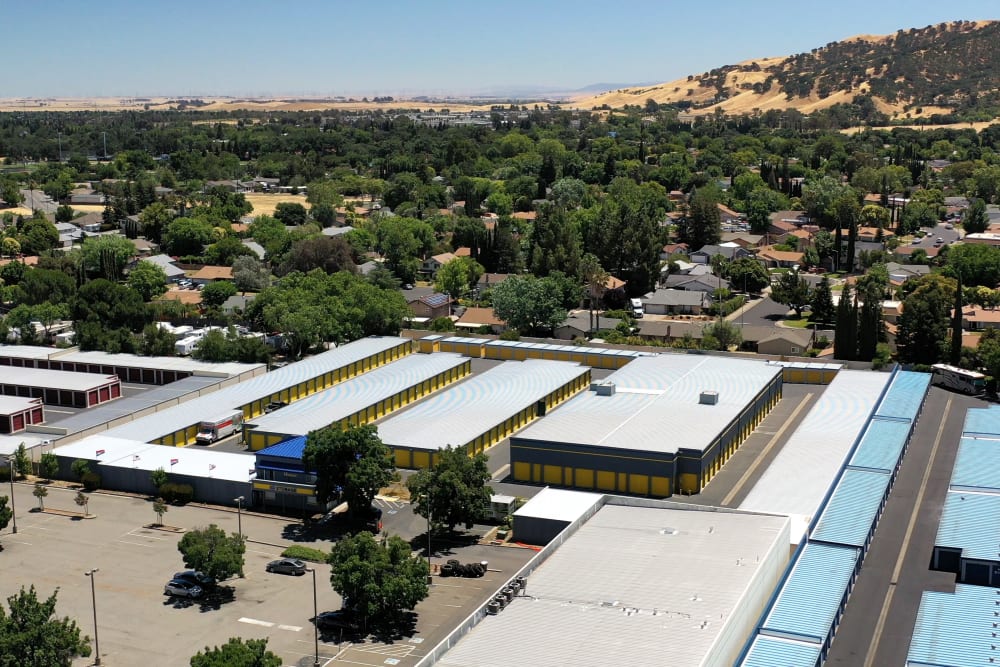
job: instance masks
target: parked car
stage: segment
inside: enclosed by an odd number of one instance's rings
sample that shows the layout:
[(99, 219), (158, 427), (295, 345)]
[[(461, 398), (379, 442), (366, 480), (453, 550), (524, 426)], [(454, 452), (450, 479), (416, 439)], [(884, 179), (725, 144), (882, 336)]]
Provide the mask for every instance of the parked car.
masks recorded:
[(191, 570), (178, 572), (173, 575), (173, 581), (183, 581), (200, 586), (205, 591), (215, 588), (217, 584), (216, 579), (199, 571)]
[(264, 409), (264, 413), (270, 413), (275, 411), (283, 407), (287, 406), (287, 402), (283, 401), (274, 401), (267, 404)]
[(199, 598), (203, 593), (203, 589), (197, 584), (182, 580), (176, 579), (169, 580), (164, 588), (164, 595), (180, 597), (185, 597), (193, 599)]
[(347, 610), (342, 609), (337, 611), (331, 611), (320, 613), (314, 620), (317, 627), (322, 631), (337, 631), (341, 630), (352, 633), (358, 633), (361, 629), (361, 625), (352, 613)]
[(292, 558), (281, 558), (268, 563), (265, 571), (270, 572), (295, 575), (300, 576), (304, 574), (306, 569), (306, 565), (304, 561)]

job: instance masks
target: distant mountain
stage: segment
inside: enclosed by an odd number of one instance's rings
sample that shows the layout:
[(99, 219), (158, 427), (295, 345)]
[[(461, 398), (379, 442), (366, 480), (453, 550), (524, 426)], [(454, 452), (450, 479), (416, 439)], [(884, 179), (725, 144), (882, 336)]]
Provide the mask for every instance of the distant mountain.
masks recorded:
[(864, 121), (876, 116), (888, 119), (943, 117), (986, 120), (1000, 116), (1000, 21), (957, 21), (881, 36), (861, 35), (791, 56), (754, 59), (662, 84), (617, 88), (596, 96), (579, 95), (571, 103), (578, 108), (644, 106), (649, 99), (659, 104), (672, 104), (695, 113), (710, 113), (718, 109), (728, 113), (748, 113), (778, 109), (796, 109), (806, 114), (840, 104), (855, 106)]

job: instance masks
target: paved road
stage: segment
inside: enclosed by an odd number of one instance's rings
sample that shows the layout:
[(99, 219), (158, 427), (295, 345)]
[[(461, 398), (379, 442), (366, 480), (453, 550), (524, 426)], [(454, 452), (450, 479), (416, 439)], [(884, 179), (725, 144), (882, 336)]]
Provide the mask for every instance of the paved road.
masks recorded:
[(22, 188), (21, 193), (24, 199), (23, 206), (33, 210), (37, 209), (45, 213), (54, 214), (58, 207), (58, 203), (53, 201), (51, 198), (39, 189), (31, 190)]
[[(954, 591), (954, 574), (929, 571), (929, 564), (944, 498), (950, 480), (966, 410), (987, 405), (983, 401), (932, 388), (917, 423), (903, 462), (856, 585), (846, 608), (843, 622), (834, 640), (827, 664), (854, 667), (874, 667), (904, 664), (923, 590)], [(885, 625), (878, 629), (880, 617)], [(916, 503), (922, 488), (924, 493)]]
[[(751, 304), (742, 314), (742, 321), (745, 326), (776, 326), (777, 322), (784, 318), (790, 309), (786, 306), (773, 301), (770, 297), (766, 297)], [(739, 322), (739, 315), (733, 320)]]

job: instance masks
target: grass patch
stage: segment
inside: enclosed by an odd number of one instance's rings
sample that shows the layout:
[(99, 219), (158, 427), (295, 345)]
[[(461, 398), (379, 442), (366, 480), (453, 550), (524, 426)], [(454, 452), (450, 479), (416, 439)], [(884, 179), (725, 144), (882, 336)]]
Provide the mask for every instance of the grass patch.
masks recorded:
[(787, 319), (783, 320), (783, 324), (789, 327), (796, 328), (804, 329), (808, 327), (811, 323), (808, 317), (804, 317), (799, 319)]
[(293, 545), (282, 551), (281, 556), (283, 557), (300, 559), (306, 561), (320, 563), (326, 563), (329, 555), (328, 553), (318, 549), (299, 545)]

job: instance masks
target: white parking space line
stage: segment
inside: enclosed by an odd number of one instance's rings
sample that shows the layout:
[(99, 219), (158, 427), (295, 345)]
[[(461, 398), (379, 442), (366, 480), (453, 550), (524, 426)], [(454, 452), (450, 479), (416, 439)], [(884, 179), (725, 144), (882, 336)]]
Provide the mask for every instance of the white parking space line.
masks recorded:
[(164, 537), (160, 537), (140, 532), (141, 533), (136, 533), (136, 531), (141, 531), (144, 529), (136, 528), (124, 534), (123, 537), (126, 536), (144, 539), (154, 540), (158, 540), (162, 541), (168, 539)]
[(54, 409), (46, 407), (45, 412), (47, 413), (70, 414), (76, 414), (76, 411), (60, 410)]
[(267, 627), (274, 627), (275, 623), (244, 617), (238, 618), (238, 622), (239, 622)]
[(300, 626), (283, 625), (279, 624), (277, 628), (288, 631), (294, 632), (298, 632), (302, 630), (302, 627)]
[(154, 548), (154, 546), (152, 545), (133, 542), (118, 539), (117, 542), (147, 548)]
[(266, 556), (270, 558), (277, 558), (281, 557), (273, 552), (267, 552), (256, 550), (251, 549), (247, 549), (246, 552), (249, 553), (253, 553), (260, 554)]

